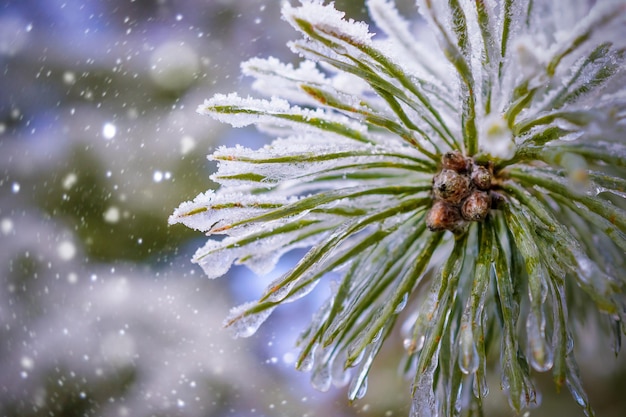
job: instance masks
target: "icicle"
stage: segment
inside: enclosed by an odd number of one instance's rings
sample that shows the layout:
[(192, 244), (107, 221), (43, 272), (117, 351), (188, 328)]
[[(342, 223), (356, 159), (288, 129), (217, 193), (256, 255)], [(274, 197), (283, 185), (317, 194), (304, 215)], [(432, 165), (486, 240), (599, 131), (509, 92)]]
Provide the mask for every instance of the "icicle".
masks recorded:
[(335, 387), (340, 388), (346, 386), (350, 382), (351, 374), (350, 370), (345, 368), (346, 354), (344, 350), (335, 355), (330, 366), (331, 378), (332, 383)]
[(540, 317), (537, 317), (533, 312), (529, 313), (526, 323), (526, 327), (528, 342), (528, 346), (530, 362), (533, 368), (541, 373), (552, 368), (553, 364), (553, 355), (552, 348), (546, 339), (545, 330), (545, 317), (542, 310)]
[(417, 376), (413, 386), (413, 395), (410, 413), (410, 417), (439, 417), (438, 405), (438, 401), (435, 395), (433, 386), (434, 384), (434, 373), (438, 360), (438, 351), (436, 351), (432, 359), (430, 364), (423, 373)]
[(474, 396), (477, 398), (485, 398), (489, 393), (489, 389), (486, 378), (486, 375), (484, 371), (478, 372), (474, 376), (472, 385)]
[(368, 382), (367, 375), (361, 380), (355, 378), (349, 388), (348, 392), (348, 396), (351, 400), (360, 399), (364, 397), (367, 391)]
[(250, 302), (238, 306), (231, 309), (229, 315), (223, 324), (233, 330), (235, 337), (248, 337), (253, 335), (261, 325), (271, 314), (275, 307), (270, 307), (257, 313), (247, 313), (248, 310), (258, 305), (256, 302)]
[(467, 375), (473, 374), (477, 371), (479, 364), (479, 357), (473, 335), (471, 323), (469, 321), (469, 315), (464, 314), (462, 320), (459, 338), (459, 354), (458, 358), (461, 371)]
[(314, 356), (314, 368), (311, 377), (311, 383), (314, 388), (325, 393), (331, 387), (331, 375), (329, 363), (330, 349), (317, 349), (317, 350)]
[(581, 384), (578, 366), (573, 356), (574, 355), (568, 355), (566, 359), (567, 367), (566, 365), (567, 371), (566, 384), (576, 402), (582, 407), (584, 412), (587, 417), (594, 417), (594, 412), (590, 405), (586, 394)]

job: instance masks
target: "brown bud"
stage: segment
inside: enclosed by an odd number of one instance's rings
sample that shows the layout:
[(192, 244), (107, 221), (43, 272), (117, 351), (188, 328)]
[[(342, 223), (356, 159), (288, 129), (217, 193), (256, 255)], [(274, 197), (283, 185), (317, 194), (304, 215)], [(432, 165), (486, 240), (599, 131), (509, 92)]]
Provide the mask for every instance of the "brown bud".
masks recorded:
[(465, 220), (482, 222), (486, 217), (491, 207), (491, 198), (488, 193), (481, 191), (473, 191), (464, 201), (461, 208), (461, 212), (462, 216)]
[(469, 163), (468, 164), (468, 159), (463, 156), (460, 152), (456, 151), (450, 151), (443, 154), (442, 159), (442, 164), (444, 169), (448, 169), (453, 170), (460, 173), (467, 171)]
[(460, 174), (455, 171), (447, 169), (445, 169), (433, 178), (433, 190), (435, 198), (444, 200), (449, 203), (454, 204), (458, 204), (470, 193), (470, 181), (468, 177)]
[(477, 188), (481, 190), (488, 191), (491, 187), (491, 174), (488, 168), (480, 165), (475, 165), (472, 171), (471, 177), (472, 181)]
[(426, 215), (426, 224), (430, 231), (436, 231), (449, 230), (453, 231), (461, 229), (465, 223), (462, 219), (458, 208), (442, 201), (436, 201)]

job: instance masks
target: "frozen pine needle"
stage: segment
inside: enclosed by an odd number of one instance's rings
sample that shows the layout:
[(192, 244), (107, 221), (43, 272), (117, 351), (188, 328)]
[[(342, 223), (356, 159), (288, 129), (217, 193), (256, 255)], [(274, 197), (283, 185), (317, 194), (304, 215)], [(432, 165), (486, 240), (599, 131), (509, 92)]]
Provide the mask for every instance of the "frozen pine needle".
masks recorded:
[[(225, 322), (240, 336), (251, 335), (276, 307), (304, 296), (331, 270), (339, 276), (330, 297), (300, 336), (298, 368), (311, 371), (316, 388), (348, 384), (350, 400), (364, 396), (371, 364), (394, 326), (402, 324), (406, 354), (402, 367), (412, 382), (412, 416), (448, 416), (480, 408), (487, 391), (487, 368), (492, 365), (501, 375), (501, 387), (515, 412), (538, 406), (540, 396), (533, 381), (538, 372), (552, 372), (557, 387), (566, 386), (587, 415), (594, 415), (582, 385), (572, 346), (578, 341), (572, 323), (584, 316), (586, 326), (597, 324), (618, 353), (626, 321), (626, 3), (611, 0), (445, 1), (418, 0), (420, 21), (406, 22), (389, 0), (367, 0), (374, 30), (319, 0), (302, 0), (299, 5), (283, 5), (283, 18), (303, 36), (288, 46), (303, 58), (299, 65), (284, 64), (273, 58), (255, 58), (242, 65), (243, 73), (254, 78), (260, 99), (220, 94), (206, 101), (197, 111), (237, 127), (255, 124), (275, 137), (273, 142), (256, 150), (240, 147), (217, 149), (211, 158), (219, 164), (211, 178), (221, 186), (179, 206), (169, 219), (212, 235), (223, 234), (197, 251), (194, 259), (212, 278), (225, 274), (233, 263), (245, 265), (260, 275), (270, 272), (283, 254), (298, 247), (309, 250), (293, 268), (270, 285), (259, 300), (234, 309)], [(499, 364), (487, 364), (487, 358), (500, 358)]]

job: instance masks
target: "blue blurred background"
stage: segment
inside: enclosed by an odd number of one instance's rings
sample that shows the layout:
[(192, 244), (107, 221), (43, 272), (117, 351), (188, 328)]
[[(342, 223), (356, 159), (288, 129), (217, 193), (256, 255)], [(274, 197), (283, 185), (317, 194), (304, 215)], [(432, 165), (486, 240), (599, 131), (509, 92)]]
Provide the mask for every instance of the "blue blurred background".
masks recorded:
[[(17, 0), (0, 2), (0, 416), (407, 416), (409, 407), (409, 383), (396, 375), (402, 346), (400, 336), (389, 342), (372, 372), (367, 397), (350, 405), (342, 388), (319, 394), (310, 387), (309, 375), (294, 371), (295, 339), (329, 290), (324, 284), (309, 297), (279, 310), (251, 339), (234, 339), (221, 325), (230, 307), (257, 297), (267, 283), (299, 255), (288, 256), (273, 276), (258, 278), (242, 268), (235, 268), (229, 277), (210, 282), (189, 259), (206, 238), (181, 226), (169, 227), (166, 219), (178, 204), (214, 186), (207, 178), (213, 168), (205, 157), (216, 145), (241, 143), (256, 148), (268, 140), (253, 129), (232, 129), (195, 114), (196, 107), (213, 94), (235, 91), (247, 95), (250, 81), (239, 76), (239, 63), (254, 56), (274, 56), (285, 61), (298, 60), (284, 44), (297, 36), (280, 18), (279, 0)], [(625, 375), (597, 351), (590, 335), (590, 348), (582, 348), (585, 377), (593, 402), (603, 416), (624, 416), (624, 399), (617, 401), (626, 383)], [(540, 415), (582, 415), (566, 392), (554, 398), (549, 374), (541, 385), (545, 404)], [(494, 374), (489, 409), (496, 415), (511, 415)], [(367, 19), (362, 1), (336, 1), (352, 18)], [(402, 3), (402, 10), (415, 13), (409, 0)]]

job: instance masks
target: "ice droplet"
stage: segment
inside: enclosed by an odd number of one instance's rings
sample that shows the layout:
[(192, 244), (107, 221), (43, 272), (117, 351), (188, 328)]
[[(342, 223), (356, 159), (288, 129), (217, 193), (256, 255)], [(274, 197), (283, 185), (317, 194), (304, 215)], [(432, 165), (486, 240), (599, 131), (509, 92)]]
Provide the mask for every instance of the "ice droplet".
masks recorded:
[(315, 368), (312, 374), (311, 379), (311, 383), (314, 388), (320, 391), (325, 392), (330, 388), (331, 382), (331, 374), (329, 368), (328, 363), (320, 360), (318, 364)]
[(408, 299), (408, 293), (405, 293), (402, 298), (401, 300), (396, 307), (395, 311), (393, 312), (396, 314), (400, 313), (405, 307), (407, 303)]
[(472, 386), (474, 394), (476, 398), (484, 398), (489, 394), (489, 389), (486, 378), (485, 372), (477, 372), (473, 380), (473, 386)]
[(530, 361), (533, 368), (540, 372), (546, 371), (552, 368), (553, 364), (553, 353), (551, 348), (546, 340), (545, 331), (545, 319), (542, 315), (539, 319), (532, 311), (528, 316), (526, 324), (526, 328), (528, 341), (528, 345)]
[(479, 358), (475, 342), (473, 337), (472, 328), (470, 323), (462, 323), (459, 338), (459, 367), (464, 374), (471, 374), (475, 373), (479, 365)]
[(345, 351), (342, 351), (333, 358), (330, 369), (331, 373), (331, 377), (333, 385), (339, 388), (345, 386), (350, 382), (351, 372), (345, 368), (344, 364), (346, 359)]

